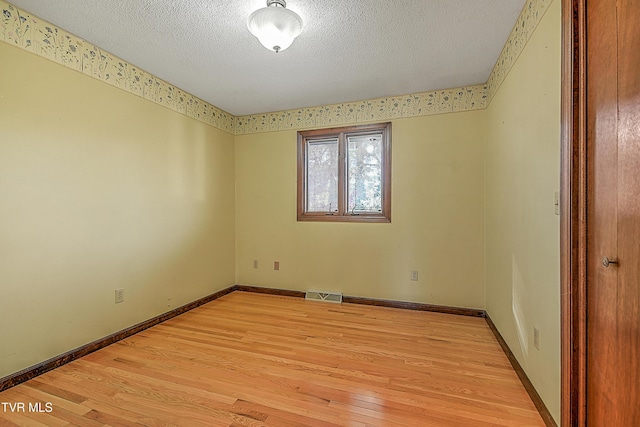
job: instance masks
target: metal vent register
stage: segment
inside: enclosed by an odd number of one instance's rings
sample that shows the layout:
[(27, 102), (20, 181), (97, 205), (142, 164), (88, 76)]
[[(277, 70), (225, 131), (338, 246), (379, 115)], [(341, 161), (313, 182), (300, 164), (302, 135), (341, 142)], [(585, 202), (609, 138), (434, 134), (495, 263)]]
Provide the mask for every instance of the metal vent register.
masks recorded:
[(336, 303), (342, 303), (342, 293), (338, 293), (318, 291), (307, 291), (305, 295), (305, 299), (309, 300), (322, 301)]

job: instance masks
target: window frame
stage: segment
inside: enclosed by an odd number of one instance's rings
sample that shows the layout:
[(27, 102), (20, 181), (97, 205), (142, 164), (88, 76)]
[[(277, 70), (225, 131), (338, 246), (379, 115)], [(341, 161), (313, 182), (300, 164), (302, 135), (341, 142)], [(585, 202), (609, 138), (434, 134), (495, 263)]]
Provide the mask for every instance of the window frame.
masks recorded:
[[(336, 222), (391, 223), (391, 122), (381, 123), (302, 131), (297, 131), (297, 221), (305, 221)], [(348, 194), (347, 160), (348, 136), (368, 135), (374, 133), (382, 133), (381, 196), (382, 212), (378, 213), (367, 212), (357, 213), (349, 213), (346, 207)], [(320, 139), (337, 138), (338, 142), (338, 212), (307, 212), (307, 143)]]

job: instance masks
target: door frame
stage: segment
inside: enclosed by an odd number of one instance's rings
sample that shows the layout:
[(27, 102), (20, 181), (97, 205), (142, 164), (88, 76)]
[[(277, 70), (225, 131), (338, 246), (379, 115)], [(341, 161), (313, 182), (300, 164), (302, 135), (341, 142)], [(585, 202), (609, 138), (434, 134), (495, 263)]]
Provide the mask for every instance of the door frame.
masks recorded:
[(587, 337), (586, 331), (587, 303), (586, 295), (587, 287), (587, 166), (586, 79), (586, 0), (562, 0), (562, 72), (561, 95), (561, 205), (560, 234), (561, 310), (561, 426), (566, 427), (586, 426), (586, 371)]

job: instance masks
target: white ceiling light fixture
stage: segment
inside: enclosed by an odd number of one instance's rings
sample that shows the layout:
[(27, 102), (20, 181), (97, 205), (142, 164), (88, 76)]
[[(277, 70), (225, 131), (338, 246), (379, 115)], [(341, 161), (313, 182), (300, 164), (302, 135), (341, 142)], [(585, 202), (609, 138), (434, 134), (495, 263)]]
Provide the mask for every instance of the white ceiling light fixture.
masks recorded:
[(286, 4), (285, 0), (266, 0), (267, 7), (257, 10), (250, 15), (247, 20), (247, 26), (249, 30), (260, 42), (267, 49), (277, 52), (287, 49), (301, 32), (303, 23), (299, 15), (292, 11), (286, 8)]

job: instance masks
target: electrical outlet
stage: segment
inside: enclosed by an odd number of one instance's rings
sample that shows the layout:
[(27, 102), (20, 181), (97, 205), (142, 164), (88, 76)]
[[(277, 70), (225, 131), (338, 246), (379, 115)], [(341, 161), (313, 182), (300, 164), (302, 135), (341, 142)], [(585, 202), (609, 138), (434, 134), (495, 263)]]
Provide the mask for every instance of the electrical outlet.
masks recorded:
[(253, 263), (253, 267), (254, 269), (258, 269), (258, 260), (254, 260)]
[(124, 300), (124, 289), (120, 288), (115, 290), (115, 303), (122, 303)]
[(418, 271), (411, 271), (411, 281), (418, 281)]
[(280, 264), (279, 261), (274, 261), (274, 270), (279, 271)]
[(534, 342), (534, 347), (538, 350), (540, 350), (540, 332), (538, 328), (534, 326), (533, 330), (534, 336), (533, 334)]

